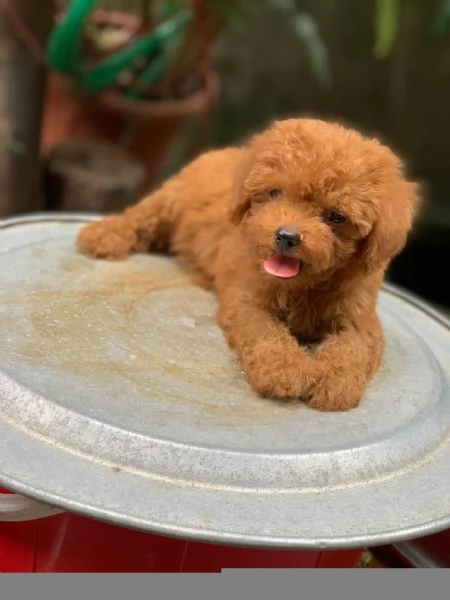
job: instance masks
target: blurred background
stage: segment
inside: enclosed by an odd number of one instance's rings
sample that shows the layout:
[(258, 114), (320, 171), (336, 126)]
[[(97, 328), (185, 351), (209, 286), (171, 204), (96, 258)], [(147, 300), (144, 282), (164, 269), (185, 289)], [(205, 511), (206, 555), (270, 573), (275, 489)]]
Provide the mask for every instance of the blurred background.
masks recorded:
[(2, 0), (0, 31), (0, 70), (2, 98), (0, 104), (0, 138), (2, 142), (0, 218), (33, 211), (56, 210), (111, 212), (124, 207), (207, 147), (236, 144), (277, 117), (308, 115), (337, 119), (383, 139), (405, 159), (412, 175), (422, 183), (426, 204), (406, 249), (393, 265), (388, 278), (435, 304), (450, 311), (450, 0), (60, 0)]

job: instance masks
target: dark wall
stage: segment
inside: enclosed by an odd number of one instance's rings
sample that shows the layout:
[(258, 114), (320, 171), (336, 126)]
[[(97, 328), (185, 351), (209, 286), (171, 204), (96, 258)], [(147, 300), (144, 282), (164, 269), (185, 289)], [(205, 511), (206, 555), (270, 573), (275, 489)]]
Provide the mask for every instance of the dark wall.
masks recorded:
[(373, 2), (369, 0), (314, 0), (300, 2), (317, 20), (330, 55), (334, 84), (331, 90), (321, 90), (311, 72), (303, 46), (290, 30), (289, 22), (273, 10), (268, 10), (265, 0), (245, 0), (252, 19), (244, 32), (225, 32), (215, 53), (223, 87), (213, 142), (221, 144), (231, 142), (276, 116), (310, 113), (341, 118), (367, 131), (380, 134), (406, 156), (410, 165), (419, 176), (429, 179), (436, 189), (450, 193), (450, 177), (448, 173), (450, 150), (450, 35), (443, 41), (429, 42), (426, 31), (435, 3), (413, 0), (403, 3), (399, 37), (391, 55), (382, 61), (373, 57)]

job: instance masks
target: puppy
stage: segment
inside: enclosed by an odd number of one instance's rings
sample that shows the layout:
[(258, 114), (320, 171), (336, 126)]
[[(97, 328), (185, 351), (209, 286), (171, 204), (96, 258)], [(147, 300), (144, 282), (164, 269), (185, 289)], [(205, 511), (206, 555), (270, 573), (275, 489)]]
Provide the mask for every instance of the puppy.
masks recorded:
[(217, 293), (219, 302), (218, 319), (231, 348), (236, 351), (249, 383), (259, 394), (277, 399), (304, 399), (313, 408), (328, 411), (356, 408), (370, 379), (380, 365), (384, 344), (383, 333), (376, 311), (377, 295), (390, 260), (404, 247), (417, 204), (417, 186), (405, 178), (400, 160), (385, 146), (337, 124), (309, 119), (291, 119), (277, 122), (242, 148), (212, 151), (201, 156), (148, 197), (122, 214), (89, 224), (79, 232), (78, 246), (87, 256), (122, 260), (131, 253), (168, 250), (178, 256), (205, 284)]

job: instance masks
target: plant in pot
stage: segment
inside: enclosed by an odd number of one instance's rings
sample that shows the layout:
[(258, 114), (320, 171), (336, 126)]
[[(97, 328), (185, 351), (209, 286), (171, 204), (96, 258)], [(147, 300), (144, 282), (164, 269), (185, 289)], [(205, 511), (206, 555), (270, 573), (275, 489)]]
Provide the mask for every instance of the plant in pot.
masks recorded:
[[(238, 0), (164, 0), (159, 3), (139, 0), (144, 9), (139, 16), (99, 8), (94, 0), (73, 0), (61, 11), (47, 45), (47, 53), (50, 70), (43, 121), (42, 148), (46, 163), (46, 195), (48, 208), (105, 212), (122, 208), (159, 178), (174, 140), (181, 126), (188, 117), (210, 115), (217, 97), (218, 83), (211, 62), (211, 44), (224, 25), (236, 25), (245, 15)], [(312, 64), (321, 81), (327, 83), (323, 47), (310, 17), (298, 13), (295, 4), (283, 6), (296, 17), (297, 28), (310, 50)], [(145, 165), (144, 177), (139, 162)], [(275, 0), (264, 0), (269, 5)]]
[(157, 181), (178, 130), (190, 116), (207, 116), (213, 107), (218, 93), (218, 82), (211, 64), (210, 53), (213, 40), (236, 11), (236, 0), (167, 0), (160, 2), (144, 2), (145, 11), (139, 16), (97, 8), (95, 0), (73, 0), (58, 17), (47, 47), (47, 55), (50, 69), (43, 117), (42, 148), (44, 156), (48, 156), (58, 144), (69, 138), (103, 140), (119, 146), (146, 166), (146, 186)]

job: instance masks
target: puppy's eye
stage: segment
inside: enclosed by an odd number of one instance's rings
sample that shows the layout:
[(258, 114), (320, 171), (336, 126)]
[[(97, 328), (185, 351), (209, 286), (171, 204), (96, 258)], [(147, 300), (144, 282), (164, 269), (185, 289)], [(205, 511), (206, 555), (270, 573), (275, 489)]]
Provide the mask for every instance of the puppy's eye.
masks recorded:
[(270, 190), (269, 191), (269, 196), (271, 199), (275, 199), (281, 196), (283, 190), (275, 188)]
[(345, 222), (346, 221), (346, 217), (340, 213), (335, 211), (331, 211), (325, 214), (325, 220), (330, 223), (333, 224), (341, 224)]

